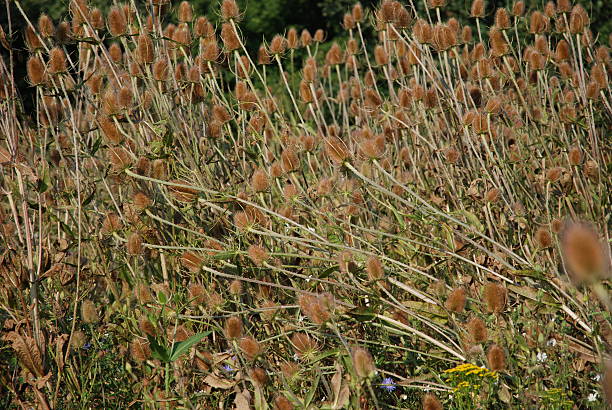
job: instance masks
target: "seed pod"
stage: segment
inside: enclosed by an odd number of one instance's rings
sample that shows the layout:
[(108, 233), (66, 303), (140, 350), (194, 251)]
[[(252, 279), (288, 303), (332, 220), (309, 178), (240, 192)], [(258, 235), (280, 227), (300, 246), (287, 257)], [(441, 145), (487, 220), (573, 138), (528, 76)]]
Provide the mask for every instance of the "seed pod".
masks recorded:
[(446, 309), (458, 313), (462, 313), (465, 307), (467, 298), (466, 297), (466, 292), (464, 287), (458, 287), (451, 292), (446, 301), (445, 304)]
[(235, 0), (223, 0), (221, 7), (221, 15), (223, 19), (228, 21), (231, 20), (236, 20), (239, 16), (239, 9), (237, 4)]
[(33, 85), (39, 85), (44, 82), (45, 72), (45, 66), (43, 62), (39, 56), (33, 56), (28, 59), (27, 64), (27, 72), (29, 81)]
[(567, 222), (561, 233), (561, 249), (567, 270), (573, 280), (577, 283), (586, 282), (609, 276), (609, 269), (605, 247), (600, 241), (596, 232), (593, 227), (581, 222)]
[(351, 352), (351, 356), (355, 372), (358, 378), (362, 379), (366, 379), (371, 377), (375, 374), (376, 370), (371, 354), (364, 348), (360, 347), (354, 347)]
[(122, 8), (113, 5), (108, 15), (108, 29), (112, 36), (117, 37), (126, 34), (127, 30), (127, 22), (125, 14)]
[(488, 334), (486, 326), (483, 320), (474, 316), (471, 320), (467, 322), (466, 327), (468, 331), (469, 336), (472, 343), (481, 343), (487, 340)]
[(493, 344), (489, 349), (487, 353), (487, 358), (488, 364), (490, 369), (496, 371), (503, 371), (506, 367), (506, 359), (504, 350), (496, 344)]
[(441, 403), (437, 397), (432, 393), (428, 393), (423, 396), (422, 403), (422, 409), (425, 410), (443, 410), (443, 407)]
[(235, 316), (232, 316), (226, 320), (224, 330), (225, 336), (229, 339), (237, 339), (242, 337), (243, 328), (243, 324), (241, 319)]
[(507, 292), (506, 288), (499, 284), (491, 282), (488, 282), (485, 286), (483, 294), (483, 298), (485, 302), (487, 311), (490, 313), (499, 313), (503, 311), (505, 307), (507, 299)]
[(471, 5), (471, 9), (470, 16), (476, 18), (480, 18), (484, 17), (484, 15), (485, 5), (484, 0), (473, 0), (473, 1)]
[(240, 48), (240, 40), (236, 32), (230, 23), (223, 23), (221, 32), (221, 36), (225, 49), (229, 52)]

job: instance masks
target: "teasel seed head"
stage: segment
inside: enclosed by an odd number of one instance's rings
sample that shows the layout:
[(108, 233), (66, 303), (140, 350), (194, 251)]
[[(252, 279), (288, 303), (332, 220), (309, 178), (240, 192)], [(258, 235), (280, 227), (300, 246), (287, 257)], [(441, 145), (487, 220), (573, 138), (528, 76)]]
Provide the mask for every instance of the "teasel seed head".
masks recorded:
[(110, 11), (108, 15), (108, 29), (112, 36), (117, 37), (124, 35), (127, 31), (127, 23), (126, 16), (123, 9), (117, 6), (113, 6)]
[(569, 26), (571, 34), (580, 34), (584, 32), (586, 27), (590, 24), (590, 20), (587, 12), (581, 5), (577, 4), (572, 9), (570, 15)]
[(458, 287), (451, 292), (448, 297), (445, 303), (445, 306), (447, 310), (459, 313), (463, 312), (465, 308), (467, 298), (466, 291), (464, 287)]
[(140, 63), (145, 64), (151, 64), (154, 60), (155, 55), (154, 50), (152, 39), (148, 33), (142, 33), (138, 36), (137, 43), (137, 52), (138, 58)]
[(261, 246), (257, 245), (251, 245), (248, 249), (248, 255), (252, 262), (257, 266), (263, 266), (265, 262), (269, 259), (269, 255), (267, 251)]
[(238, 296), (242, 295), (243, 291), (243, 288), (242, 281), (235, 279), (236, 280), (232, 280), (229, 286), (229, 290), (230, 294), (234, 296)]
[(317, 29), (315, 32), (313, 39), (314, 42), (321, 43), (325, 40), (325, 33), (323, 29)]
[(284, 173), (288, 173), (299, 170), (300, 166), (300, 161), (294, 149), (288, 146), (281, 154), (281, 165)]
[(425, 410), (443, 410), (443, 407), (441, 403), (437, 397), (432, 393), (428, 393), (423, 396), (422, 403), (422, 409)]
[(41, 40), (35, 31), (33, 27), (28, 24), (25, 29), (25, 38), (26, 44), (29, 50), (32, 51), (38, 50), (43, 48), (43, 44)]
[(507, 291), (505, 287), (499, 284), (491, 282), (489, 282), (484, 286), (483, 298), (486, 305), (486, 308), (489, 313), (499, 313), (503, 311), (506, 305), (507, 299)]
[(494, 344), (489, 347), (487, 354), (488, 368), (494, 371), (501, 371), (505, 370), (506, 366), (506, 356), (503, 348), (496, 344)]
[(238, 339), (242, 337), (243, 331), (243, 325), (242, 321), (239, 317), (233, 316), (226, 320), (224, 328), (224, 333), (227, 339)]
[(42, 84), (45, 80), (45, 66), (43, 62), (40, 57), (36, 55), (37, 56), (32, 56), (28, 59), (27, 64), (27, 71), (29, 82), (33, 85), (38, 85)]
[(145, 316), (143, 316), (139, 319), (138, 324), (138, 326), (141, 332), (147, 335), (152, 337), (156, 337), (157, 333), (156, 329), (152, 322)]
[(505, 30), (511, 27), (511, 24), (507, 9), (502, 7), (503, 8), (498, 8), (495, 14), (495, 25), (498, 29), (503, 30)]
[(550, 248), (553, 244), (553, 239), (551, 234), (549, 230), (545, 227), (541, 227), (536, 230), (534, 237), (538, 247), (543, 249)]
[(240, 16), (240, 12), (237, 4), (235, 0), (223, 0), (221, 7), (221, 15), (224, 20), (228, 21), (233, 20), (237, 20)]
[(251, 178), (251, 186), (255, 192), (262, 192), (268, 190), (269, 185), (268, 177), (264, 170), (258, 169), (253, 174)]
[(192, 251), (185, 251), (180, 258), (181, 264), (191, 272), (194, 273), (198, 273), (203, 265), (204, 260), (201, 256), (197, 254)]
[(143, 362), (151, 357), (151, 350), (148, 342), (144, 340), (140, 339), (134, 339), (130, 344), (130, 353), (131, 359), (137, 362)]
[(94, 303), (91, 300), (87, 299), (81, 303), (81, 317), (84, 323), (91, 324), (97, 323), (99, 320), (97, 309)]
[(240, 348), (247, 358), (249, 360), (253, 360), (262, 353), (262, 347), (260, 343), (252, 337), (248, 336), (240, 339), (239, 344)]
[(274, 409), (277, 410), (293, 410), (294, 408), (293, 404), (285, 397), (279, 394), (275, 397), (274, 402)]
[(473, 0), (471, 7), (470, 16), (476, 18), (480, 18), (484, 17), (484, 15), (485, 5), (484, 0)]
[(236, 32), (230, 23), (223, 23), (221, 32), (221, 36), (225, 49), (229, 52), (240, 48), (240, 40)]
[(38, 30), (40, 34), (43, 38), (48, 38), (53, 37), (55, 32), (55, 28), (53, 22), (50, 17), (46, 14), (41, 14), (38, 20)]
[(568, 155), (570, 165), (575, 166), (581, 165), (583, 157), (582, 152), (582, 151), (579, 146), (575, 146), (571, 148), (570, 149)]
[(303, 29), (300, 36), (300, 41), (303, 47), (307, 47), (308, 46), (312, 43), (313, 39), (311, 34), (307, 29)]
[(126, 246), (128, 254), (133, 255), (139, 255), (142, 253), (143, 249), (142, 242), (142, 238), (140, 234), (136, 233), (132, 233), (128, 238), (128, 240)]
[(512, 15), (516, 17), (520, 17), (524, 14), (525, 10), (525, 3), (522, 1), (517, 1), (513, 4), (512, 11)]
[(529, 32), (532, 34), (540, 34), (548, 30), (549, 23), (548, 18), (541, 12), (536, 10), (532, 13), (530, 17)]
[(466, 324), (466, 326), (471, 343), (482, 343), (486, 341), (488, 337), (488, 334), (486, 326), (483, 320), (477, 317), (472, 317)]
[(266, 372), (263, 368), (257, 367), (258, 368), (254, 368), (249, 371), (249, 375), (254, 385), (260, 388), (264, 386), (268, 383), (268, 376)]
[(493, 188), (489, 190), (488, 190), (485, 195), (485, 201), (492, 203), (494, 203), (498, 201), (500, 197), (501, 193), (501, 191), (497, 188)]
[(351, 356), (354, 368), (356, 374), (359, 379), (368, 379), (374, 376), (376, 372), (376, 368), (374, 362), (370, 353), (365, 348), (361, 347), (354, 347), (351, 351)]
[(347, 147), (344, 141), (336, 137), (328, 137), (325, 141), (325, 151), (332, 162), (338, 165), (341, 165), (349, 159), (350, 155)]
[(565, 225), (560, 233), (561, 249), (566, 268), (570, 276), (575, 283), (589, 282), (609, 276), (609, 267), (606, 249), (605, 245), (601, 242), (594, 228), (583, 222), (572, 222), (568, 221)]
[(178, 12), (178, 16), (179, 22), (184, 23), (191, 22), (193, 19), (193, 10), (191, 4), (187, 1), (182, 1), (179, 6)]
[(151, 293), (150, 288), (147, 284), (143, 283), (140, 283), (135, 286), (134, 290), (134, 294), (139, 304), (144, 305), (148, 303), (152, 302), (153, 299)]
[(94, 29), (99, 30), (103, 28), (104, 26), (104, 19), (102, 11), (98, 8), (93, 8), (90, 13), (90, 18), (89, 20), (91, 25)]
[(114, 213), (110, 212), (106, 214), (106, 215), (102, 223), (101, 233), (107, 235), (122, 229), (123, 225), (118, 215)]
[(384, 278), (385, 274), (383, 265), (380, 261), (380, 259), (375, 256), (370, 256), (366, 262), (366, 270), (370, 281), (378, 281)]
[(162, 82), (168, 79), (169, 72), (168, 61), (162, 57), (154, 62), (152, 71), (154, 80)]

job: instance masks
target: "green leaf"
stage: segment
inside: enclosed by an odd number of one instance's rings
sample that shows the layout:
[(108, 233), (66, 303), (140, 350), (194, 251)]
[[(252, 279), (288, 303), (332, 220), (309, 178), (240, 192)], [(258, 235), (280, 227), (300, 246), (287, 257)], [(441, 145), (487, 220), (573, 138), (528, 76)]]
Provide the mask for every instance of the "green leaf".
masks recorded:
[(188, 351), (191, 347), (207, 336), (212, 332), (210, 331), (206, 331), (208, 332), (198, 333), (192, 336), (186, 340), (181, 342), (175, 343), (169, 358), (170, 361), (174, 361), (184, 353)]
[(160, 345), (156, 339), (148, 335), (149, 344), (152, 352), (152, 357), (166, 363), (170, 361), (170, 358), (168, 350), (166, 347)]

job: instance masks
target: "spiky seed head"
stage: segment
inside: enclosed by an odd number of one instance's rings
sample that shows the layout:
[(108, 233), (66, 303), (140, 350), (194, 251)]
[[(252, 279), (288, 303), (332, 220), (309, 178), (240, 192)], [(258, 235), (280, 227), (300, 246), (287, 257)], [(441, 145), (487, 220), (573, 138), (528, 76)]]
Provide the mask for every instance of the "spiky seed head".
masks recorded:
[(130, 355), (132, 359), (137, 362), (143, 362), (151, 357), (151, 350), (148, 342), (141, 339), (134, 339), (130, 344)]
[(152, 337), (156, 337), (157, 333), (156, 329), (152, 322), (145, 316), (143, 316), (139, 319), (138, 324), (140, 331), (144, 333), (144, 334)]
[(483, 298), (485, 302), (487, 311), (490, 313), (499, 313), (503, 311), (506, 305), (507, 299), (507, 291), (505, 287), (499, 284), (492, 282), (488, 282), (484, 288), (483, 294)]
[(561, 237), (561, 249), (567, 270), (574, 282), (579, 283), (592, 281), (601, 278), (609, 276), (609, 269), (605, 247), (600, 241), (596, 231), (593, 227), (583, 222), (570, 222), (568, 221), (560, 233)]
[(142, 253), (143, 249), (142, 242), (142, 238), (140, 234), (136, 233), (132, 233), (128, 238), (128, 241), (126, 245), (127, 250), (128, 254), (133, 255), (139, 255)]
[(274, 406), (275, 410), (293, 410), (294, 408), (293, 404), (285, 397), (279, 394), (275, 397), (274, 402)]
[(265, 370), (263, 368), (257, 367), (258, 368), (251, 369), (249, 373), (249, 375), (254, 385), (258, 387), (262, 387), (266, 385), (269, 379), (267, 374)]
[(473, 0), (471, 7), (470, 16), (476, 18), (480, 18), (484, 17), (485, 5), (485, 4), (484, 0)]
[(249, 360), (253, 360), (262, 353), (262, 347), (260, 343), (252, 337), (248, 336), (249, 337), (243, 337), (239, 342), (239, 346), (242, 351)]
[(193, 9), (191, 5), (188, 1), (182, 1), (179, 6), (178, 12), (178, 16), (179, 22), (184, 23), (191, 22), (193, 19)]
[(465, 307), (467, 298), (466, 291), (464, 287), (458, 287), (451, 292), (448, 297), (445, 303), (445, 307), (449, 310), (458, 313), (462, 313)]
[(487, 352), (487, 358), (489, 369), (496, 371), (501, 371), (505, 370), (506, 366), (506, 356), (503, 348), (496, 344), (490, 346)]
[(422, 409), (425, 410), (443, 410), (443, 407), (441, 403), (437, 397), (432, 393), (428, 393), (423, 396), (422, 403)]
[(366, 262), (366, 269), (368, 276), (371, 281), (378, 281), (384, 277), (384, 268), (378, 257), (374, 256), (370, 256)]
[(481, 343), (486, 341), (488, 337), (488, 334), (486, 326), (483, 320), (477, 317), (473, 317), (466, 323), (466, 327), (471, 341), (473, 343)]
[(43, 62), (40, 57), (36, 55), (29, 58), (27, 62), (27, 72), (29, 81), (33, 85), (39, 85), (43, 83), (45, 79), (45, 66)]
[(221, 15), (223, 19), (227, 21), (232, 20), (236, 20), (239, 18), (240, 14), (239, 8), (235, 0), (223, 0), (221, 7)]
[(307, 29), (303, 29), (300, 36), (300, 41), (303, 47), (307, 47), (308, 46), (312, 43), (313, 39), (311, 34)]
[(366, 379), (371, 377), (375, 374), (376, 370), (375, 364), (369, 351), (362, 347), (354, 347), (351, 352), (351, 356), (355, 372), (358, 378), (362, 379)]
[(221, 32), (221, 36), (225, 49), (229, 52), (240, 48), (241, 43), (237, 33), (236, 32), (233, 27), (230, 23), (223, 23)]
[(536, 230), (534, 237), (536, 241), (538, 247), (543, 249), (551, 247), (553, 242), (552, 241), (552, 236), (550, 232), (547, 228), (543, 227), (541, 227)]
[(256, 266), (263, 266), (265, 262), (269, 259), (269, 255), (267, 251), (261, 246), (257, 245), (251, 245), (248, 249), (248, 256)]
[(357, 2), (353, 7), (351, 13), (353, 18), (356, 23), (358, 23), (362, 22), (364, 14), (363, 12), (363, 8), (361, 4), (362, 3)]
[(107, 22), (109, 31), (113, 37), (117, 37), (126, 34), (127, 30), (127, 23), (126, 16), (123, 9), (117, 6), (113, 6), (109, 12)]
[(224, 332), (225, 336), (229, 339), (237, 339), (242, 337), (243, 331), (243, 325), (242, 321), (239, 317), (233, 316), (226, 320), (224, 328)]
[(84, 323), (91, 324), (97, 323), (99, 321), (99, 317), (97, 309), (93, 301), (86, 299), (81, 304), (81, 317)]
[(41, 36), (45, 38), (48, 38), (53, 36), (55, 32), (55, 28), (53, 22), (50, 17), (46, 14), (41, 14), (38, 20), (38, 30)]

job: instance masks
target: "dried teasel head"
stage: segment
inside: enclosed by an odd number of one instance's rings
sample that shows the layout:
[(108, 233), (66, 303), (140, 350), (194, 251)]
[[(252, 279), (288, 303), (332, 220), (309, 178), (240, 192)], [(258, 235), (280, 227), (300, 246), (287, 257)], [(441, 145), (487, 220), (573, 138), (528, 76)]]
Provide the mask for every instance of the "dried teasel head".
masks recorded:
[(506, 356), (503, 348), (496, 344), (490, 346), (487, 352), (487, 360), (489, 368), (494, 371), (501, 371), (505, 370), (506, 366)]
[(227, 339), (237, 339), (242, 337), (243, 331), (243, 325), (242, 321), (239, 317), (233, 316), (226, 320), (224, 328), (224, 333)]
[(464, 287), (458, 287), (451, 292), (448, 297), (445, 303), (446, 310), (452, 311), (457, 313), (461, 313), (465, 308), (467, 298), (466, 291)]
[(437, 397), (432, 393), (428, 393), (423, 396), (422, 403), (422, 409), (425, 410), (443, 410), (443, 407), (441, 403)]
[(483, 320), (477, 317), (473, 317), (466, 323), (466, 327), (471, 343), (480, 343), (485, 342), (488, 338), (488, 334), (486, 326)]
[(372, 357), (368, 350), (362, 347), (354, 347), (351, 351), (351, 358), (353, 363), (354, 371), (358, 378), (363, 379), (368, 379), (374, 376), (376, 372), (376, 368)]
[(600, 239), (594, 227), (584, 222), (574, 222), (568, 221), (562, 229), (560, 235), (562, 256), (567, 270), (572, 280), (576, 283), (591, 282), (609, 276), (610, 270), (607, 253), (607, 249)]
[(505, 287), (499, 284), (491, 282), (489, 282), (484, 286), (483, 297), (487, 311), (491, 313), (499, 313), (503, 311), (506, 305), (507, 299), (507, 291)]
[(240, 11), (238, 6), (235, 0), (223, 0), (221, 7), (221, 15), (223, 19), (227, 21), (239, 19), (240, 15)]

